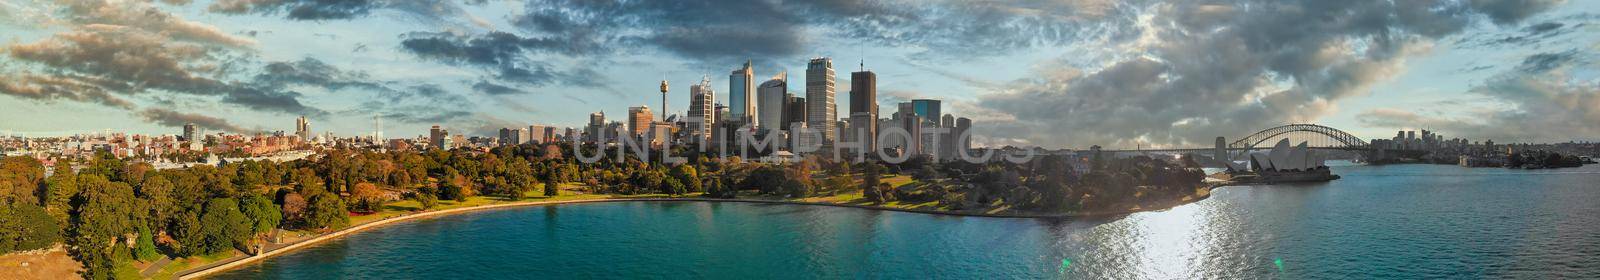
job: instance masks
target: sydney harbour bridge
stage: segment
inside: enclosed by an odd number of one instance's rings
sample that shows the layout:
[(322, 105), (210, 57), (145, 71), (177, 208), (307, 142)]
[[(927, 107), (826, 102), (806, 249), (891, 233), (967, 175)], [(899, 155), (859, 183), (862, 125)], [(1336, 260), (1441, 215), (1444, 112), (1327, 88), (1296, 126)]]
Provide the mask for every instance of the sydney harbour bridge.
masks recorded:
[(1253, 150), (1270, 149), (1271, 141), (1288, 138), (1306, 143), (1309, 149), (1346, 151), (1351, 152), (1365, 159), (1370, 160), (1392, 156), (1418, 156), (1426, 152), (1418, 150), (1395, 150), (1376, 147), (1369, 142), (1339, 129), (1315, 124), (1289, 124), (1261, 130), (1252, 134), (1237, 138), (1229, 143), (1228, 138), (1220, 136), (1216, 138), (1215, 147), (1203, 148), (1168, 148), (1125, 150), (1104, 150), (1105, 152), (1124, 153), (1133, 152), (1156, 153), (1191, 153), (1217, 159), (1242, 160)]

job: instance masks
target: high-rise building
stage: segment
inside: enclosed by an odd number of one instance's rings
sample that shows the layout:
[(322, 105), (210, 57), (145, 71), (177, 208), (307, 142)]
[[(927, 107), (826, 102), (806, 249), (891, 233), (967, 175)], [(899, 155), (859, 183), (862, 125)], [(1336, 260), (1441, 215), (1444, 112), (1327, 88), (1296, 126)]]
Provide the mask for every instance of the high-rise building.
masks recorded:
[(941, 125), (939, 118), (943, 115), (941, 111), (941, 101), (932, 99), (915, 99), (911, 102), (917, 116), (921, 117), (924, 122), (931, 122), (936, 126)]
[(758, 101), (759, 105), (757, 111), (759, 115), (757, 123), (760, 128), (769, 131), (781, 131), (785, 125), (783, 113), (786, 111), (785, 105), (789, 96), (787, 89), (787, 76), (786, 72), (781, 72), (760, 85), (757, 92)]
[(747, 60), (743, 67), (734, 71), (730, 74), (729, 89), (729, 101), (730, 113), (728, 120), (743, 122), (748, 123), (754, 120), (756, 115), (756, 101), (753, 96), (755, 88), (751, 63)]
[[(783, 116), (783, 131), (787, 131), (797, 123), (802, 124), (806, 124), (806, 98), (797, 96), (790, 94), (789, 98), (785, 98)], [(791, 136), (795, 132), (790, 132)]]
[(834, 82), (835, 76), (830, 58), (823, 57), (812, 59), (808, 64), (806, 78), (807, 120), (808, 127), (821, 133), (820, 142), (814, 142), (817, 144), (830, 142), (834, 140), (835, 132), (836, 110), (834, 98), (835, 89)]
[(715, 93), (711, 85), (708, 77), (704, 77), (700, 83), (690, 87), (691, 94), (691, 101), (688, 113), (688, 127), (690, 131), (691, 138), (702, 140), (711, 135), (711, 131), (717, 121), (715, 117)]
[(195, 142), (199, 140), (198, 135), (199, 137), (197, 125), (193, 123), (188, 123), (183, 126), (183, 140), (190, 142)]
[(878, 131), (876, 121), (879, 115), (876, 100), (876, 73), (864, 69), (864, 62), (860, 71), (851, 73), (850, 108), (850, 123), (852, 130), (849, 135), (853, 137), (866, 137), (862, 139), (851, 139), (860, 143), (869, 151), (876, 149), (876, 138)]
[(431, 126), (429, 137), (429, 145), (439, 149), (448, 149), (449, 136), (448, 132), (437, 125)]
[(518, 145), (519, 135), (517, 135), (518, 130), (514, 130), (510, 128), (503, 128), (499, 130), (499, 144), (504, 146)]
[(310, 124), (307, 118), (303, 116), (301, 116), (296, 119), (296, 126), (295, 135), (299, 136), (302, 141), (309, 141), (311, 136), (311, 131)]
[(902, 102), (897, 104), (896, 116), (903, 119), (903, 118), (917, 115), (916, 113), (914, 104), (911, 102)]
[(968, 118), (963, 117), (957, 118), (953, 132), (956, 138), (957, 150), (959, 152), (964, 152), (966, 150), (971, 148), (971, 135), (964, 139), (959, 136), (963, 134), (970, 133), (970, 129), (972, 128), (972, 121)]
[(629, 108), (628, 119), (628, 126), (631, 134), (630, 137), (634, 137), (636, 139), (647, 136), (647, 134), (653, 121), (653, 117), (648, 106), (640, 105), (642, 106), (631, 107)]
[[(601, 112), (597, 112), (589, 114), (589, 122), (585, 132), (587, 135), (587, 140), (589, 141), (598, 143), (607, 141), (608, 139), (600, 138), (605, 125), (605, 116), (602, 110)], [(615, 132), (607, 131), (603, 134), (612, 134)]]

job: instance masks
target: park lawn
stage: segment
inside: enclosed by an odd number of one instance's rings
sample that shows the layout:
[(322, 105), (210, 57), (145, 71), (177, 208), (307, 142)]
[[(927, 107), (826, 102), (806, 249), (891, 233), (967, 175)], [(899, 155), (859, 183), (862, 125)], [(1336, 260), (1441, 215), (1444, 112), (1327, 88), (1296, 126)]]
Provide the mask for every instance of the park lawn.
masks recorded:
[[(209, 255), (196, 256), (185, 258), (176, 258), (148, 279), (175, 279), (177, 273), (191, 268), (212, 263), (221, 260), (233, 257), (240, 252), (236, 250), (229, 250)], [(127, 261), (120, 261), (115, 265), (114, 274), (117, 279), (143, 279), (140, 275), (141, 270), (134, 267), (131, 260)]]
[(890, 184), (891, 187), (896, 188), (913, 183), (918, 181), (913, 179), (909, 176), (903, 175), (892, 175), (880, 179), (880, 182)]
[[(553, 197), (544, 196), (542, 184), (534, 190), (525, 193), (521, 200), (513, 200), (499, 196), (472, 196), (460, 202), (452, 200), (440, 200), (432, 211), (517, 202), (536, 201), (563, 201), (593, 199), (626, 198), (664, 198), (669, 196), (657, 194), (636, 195), (586, 194), (575, 194), (567, 189), (584, 186), (576, 183), (564, 183), (558, 186), (560, 195)], [(369, 215), (353, 216), (349, 219), (351, 225), (358, 225), (387, 218), (397, 217), (416, 212), (421, 210), (420, 202), (408, 199), (388, 203), (384, 205), (380, 211)]]

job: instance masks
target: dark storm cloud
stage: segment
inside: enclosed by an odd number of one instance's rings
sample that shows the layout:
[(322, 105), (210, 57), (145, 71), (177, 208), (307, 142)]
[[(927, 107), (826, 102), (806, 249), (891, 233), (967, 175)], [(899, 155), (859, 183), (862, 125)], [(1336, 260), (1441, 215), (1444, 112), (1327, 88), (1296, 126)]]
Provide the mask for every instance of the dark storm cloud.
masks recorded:
[(225, 119), (197, 114), (184, 113), (166, 109), (156, 108), (150, 108), (137, 113), (137, 115), (147, 121), (170, 127), (179, 127), (191, 123), (203, 128), (210, 130), (217, 130), (235, 133), (250, 133), (255, 131), (231, 124)]
[(1013, 116), (1017, 125), (988, 131), (992, 135), (1031, 139), (1038, 144), (1081, 147), (1095, 144), (1125, 146), (1141, 143), (1194, 146), (1208, 144), (1216, 136), (1238, 137), (1259, 129), (1294, 122), (1310, 122), (1331, 112), (1339, 100), (1365, 93), (1374, 84), (1400, 72), (1405, 58), (1427, 47), (1431, 41), (1458, 33), (1477, 18), (1487, 15), (1496, 23), (1510, 26), (1538, 9), (1499, 10), (1507, 7), (1482, 0), (1465, 5), (1452, 1), (1230, 1), (1205, 4), (1187, 2), (1155, 4), (1145, 9), (1153, 22), (1136, 33), (1155, 35), (1131, 56), (1099, 69), (1079, 69), (1060, 63), (1040, 66), (1036, 75), (980, 99), (979, 106)]

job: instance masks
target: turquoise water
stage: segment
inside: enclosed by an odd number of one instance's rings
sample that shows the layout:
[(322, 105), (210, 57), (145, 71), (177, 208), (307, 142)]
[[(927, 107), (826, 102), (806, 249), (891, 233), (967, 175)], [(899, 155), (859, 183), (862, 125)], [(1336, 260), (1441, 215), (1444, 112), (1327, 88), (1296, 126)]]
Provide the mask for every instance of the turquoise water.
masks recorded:
[(1050, 220), (954, 217), (830, 207), (708, 202), (626, 202), (516, 208), (413, 221), (361, 233), (219, 275), (219, 279), (261, 278), (272, 279), (379, 278), (390, 279), (588, 279), (592, 278), (741, 279), (893, 278), (902, 279), (1012, 279), (1016, 278), (1217, 279), (1533, 278), (1600, 278), (1600, 166), (1557, 170), (1466, 169), (1450, 165), (1335, 166), (1344, 179), (1324, 184), (1220, 188), (1210, 199), (1164, 211), (1096, 219)]

